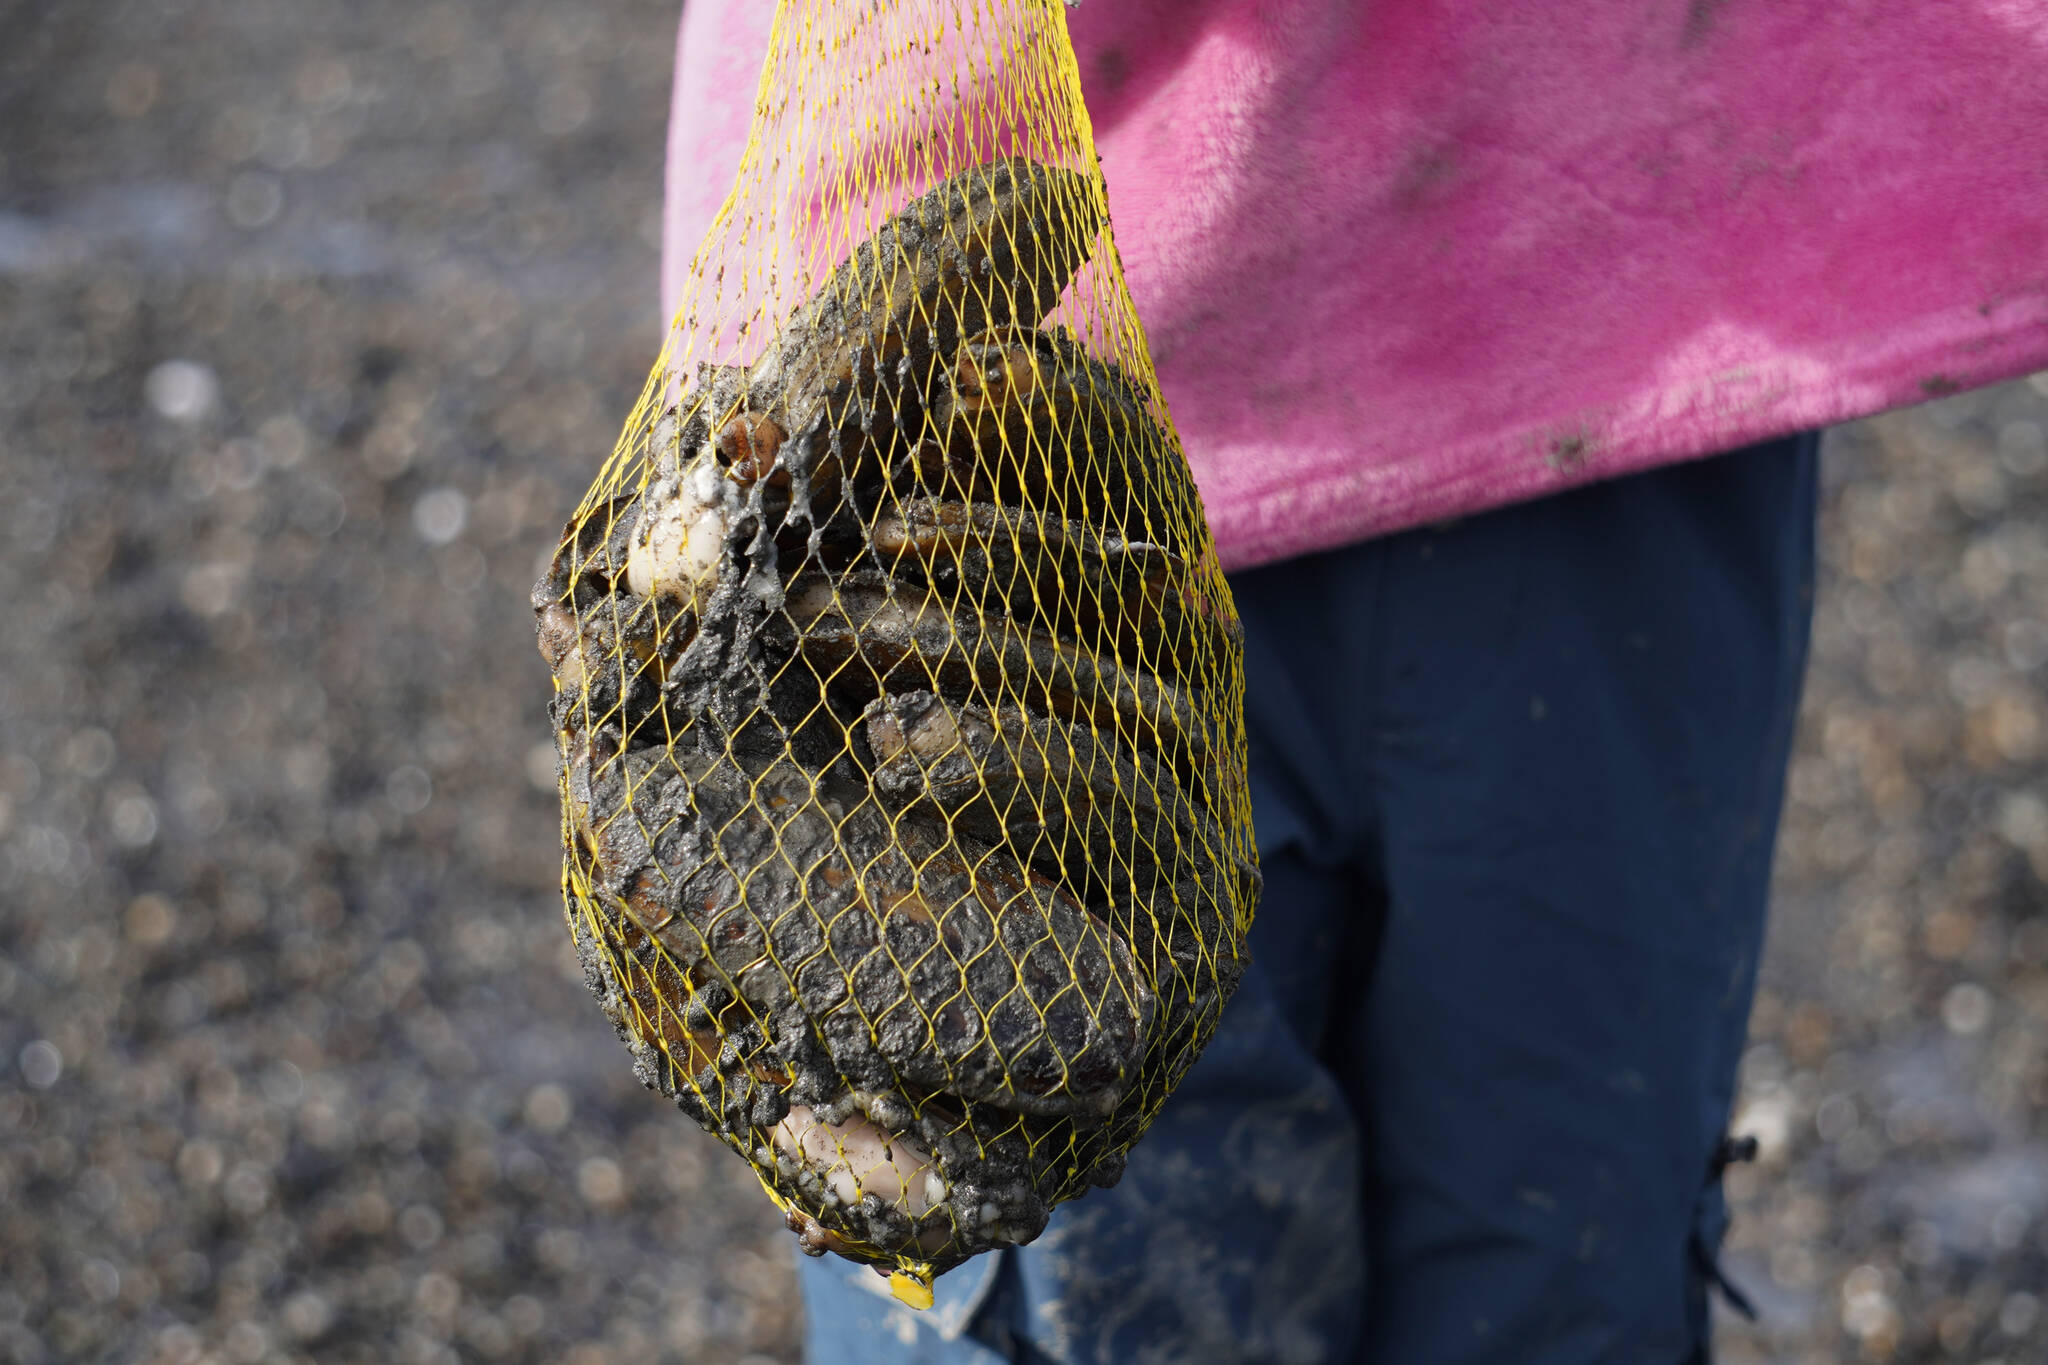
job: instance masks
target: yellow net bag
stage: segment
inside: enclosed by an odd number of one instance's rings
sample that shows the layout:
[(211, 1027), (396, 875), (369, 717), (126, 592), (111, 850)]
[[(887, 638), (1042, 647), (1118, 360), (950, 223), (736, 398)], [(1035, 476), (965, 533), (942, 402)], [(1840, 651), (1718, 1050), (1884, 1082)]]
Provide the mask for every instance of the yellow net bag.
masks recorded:
[(667, 349), (534, 596), (560, 754), (567, 914), (593, 990), (633, 1051), (640, 1075), (750, 1162), (806, 1249), (872, 1263), (916, 1303), (936, 1274), (979, 1252), (1036, 1237), (1053, 1205), (1118, 1179), (1125, 1156), (1208, 1039), (1239, 976), (1259, 882), (1249, 828), (1237, 618), (1126, 289), (1062, 12), (1051, 0), (781, 0), (738, 181), (698, 252)]

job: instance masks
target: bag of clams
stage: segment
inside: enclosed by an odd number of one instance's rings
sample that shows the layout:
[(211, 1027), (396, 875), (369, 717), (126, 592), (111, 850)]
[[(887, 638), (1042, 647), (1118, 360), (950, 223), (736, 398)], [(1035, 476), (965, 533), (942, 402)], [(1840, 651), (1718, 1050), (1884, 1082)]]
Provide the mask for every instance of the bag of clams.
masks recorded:
[(1259, 886), (1246, 786), (1241, 633), (1188, 467), (1166, 412), (1117, 256), (1076, 65), (1056, 0), (781, 0), (738, 181), (696, 255), (667, 348), (534, 595), (540, 647), (554, 678), (568, 921), (593, 991), (631, 1050), (640, 1077), (749, 1162), (806, 1251), (871, 1263), (907, 1303), (929, 1304), (932, 1277), (982, 1251), (1035, 1238), (1055, 1204), (1117, 1181), (1131, 1148), (1208, 1040), (1238, 979)]

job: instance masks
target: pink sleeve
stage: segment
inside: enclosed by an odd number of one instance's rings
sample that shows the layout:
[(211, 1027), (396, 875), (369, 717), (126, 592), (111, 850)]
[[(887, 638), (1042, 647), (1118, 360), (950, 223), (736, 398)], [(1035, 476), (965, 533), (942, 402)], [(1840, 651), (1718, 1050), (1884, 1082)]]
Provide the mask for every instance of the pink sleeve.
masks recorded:
[(685, 7), (680, 24), (666, 156), (661, 291), (664, 318), (672, 318), (696, 248), (731, 189), (748, 132), (775, 7), (771, 0), (692, 0)]
[[(2048, 0), (1586, 0), (1541, 8), (1465, 0), (1092, 0), (1069, 15), (1132, 291), (1227, 565), (1259, 563), (1833, 422), (2048, 365)], [(666, 290), (672, 290), (733, 173), (773, 6), (765, 0), (694, 0), (685, 23), (670, 151)]]

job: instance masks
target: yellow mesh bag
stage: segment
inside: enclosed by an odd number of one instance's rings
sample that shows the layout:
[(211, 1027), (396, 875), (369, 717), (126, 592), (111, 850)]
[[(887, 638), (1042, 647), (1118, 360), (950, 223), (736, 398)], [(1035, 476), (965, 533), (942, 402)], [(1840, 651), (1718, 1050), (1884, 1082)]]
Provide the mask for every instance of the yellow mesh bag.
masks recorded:
[(640, 1075), (750, 1162), (806, 1249), (872, 1263), (912, 1302), (928, 1302), (931, 1277), (979, 1252), (1037, 1236), (1054, 1204), (1119, 1178), (1125, 1156), (1208, 1039), (1238, 978), (1258, 887), (1245, 781), (1241, 641), (1233, 606), (1122, 276), (1064, 17), (1051, 0), (781, 0), (738, 181), (698, 252), (671, 337), (612, 457), (584, 499), (534, 597), (561, 761), (567, 914), (593, 990), (633, 1051)]

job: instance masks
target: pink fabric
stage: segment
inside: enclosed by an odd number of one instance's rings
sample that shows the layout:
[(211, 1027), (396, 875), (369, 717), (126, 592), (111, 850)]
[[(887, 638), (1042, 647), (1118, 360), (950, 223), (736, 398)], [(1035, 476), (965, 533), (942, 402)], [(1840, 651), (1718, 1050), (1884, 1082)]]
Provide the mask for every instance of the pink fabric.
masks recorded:
[[(1069, 17), (1132, 292), (1227, 566), (1261, 563), (1895, 406), (2048, 365), (2048, 0), (1583, 0), (1543, 7), (1459, 0), (1088, 0)], [(666, 298), (732, 181), (773, 6), (767, 0), (691, 0), (682, 29), (668, 172)]]

